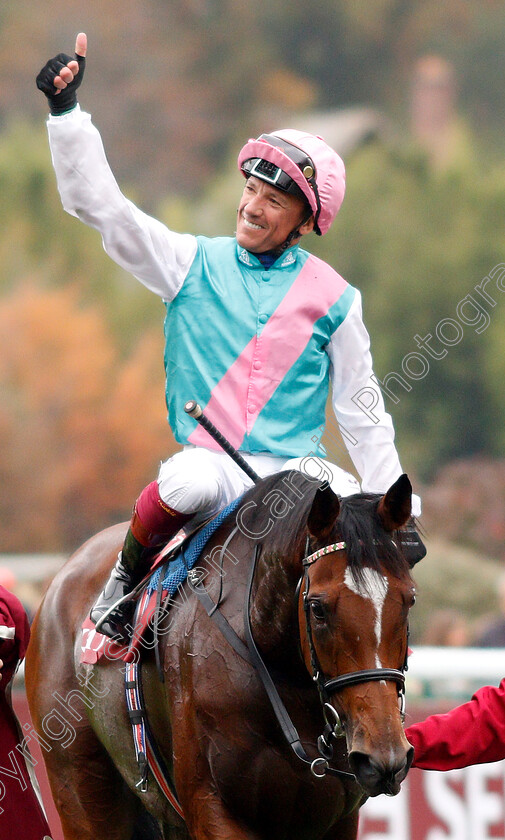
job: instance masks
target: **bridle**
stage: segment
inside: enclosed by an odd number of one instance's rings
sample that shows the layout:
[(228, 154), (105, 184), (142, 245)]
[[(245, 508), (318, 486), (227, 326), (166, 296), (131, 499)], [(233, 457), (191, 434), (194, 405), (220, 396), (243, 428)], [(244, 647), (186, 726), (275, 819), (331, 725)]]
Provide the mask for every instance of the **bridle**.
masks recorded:
[[(345, 734), (338, 713), (329, 702), (330, 698), (336, 693), (350, 686), (372, 681), (395, 681), (398, 687), (400, 714), (403, 723), (405, 716), (405, 673), (408, 668), (408, 627), (405, 658), (401, 669), (383, 668), (365, 669), (351, 672), (326, 680), (323, 673), (314, 645), (310, 612), (310, 603), (308, 597), (310, 583), (308, 569), (323, 556), (345, 550), (347, 544), (343, 541), (331, 544), (308, 554), (309, 546), (309, 536), (307, 542), (305, 556), (302, 562), (304, 572), (297, 588), (298, 598), (301, 587), (303, 586), (302, 598), (313, 680), (316, 685), (321, 702), (326, 723), (325, 729), (318, 742), (318, 746), (321, 752), (331, 752), (330, 737), (338, 737)], [(329, 720), (329, 714), (333, 717), (333, 721)]]
[(333, 694), (351, 685), (377, 680), (394, 680), (399, 687), (400, 713), (404, 720), (405, 697), (404, 693), (405, 679), (404, 673), (407, 669), (408, 639), (405, 660), (401, 670), (382, 668), (362, 670), (348, 673), (325, 681), (314, 646), (308, 601), (308, 591), (309, 587), (308, 568), (324, 555), (345, 549), (345, 543), (341, 542), (326, 546), (307, 556), (309, 541), (307, 537), (306, 553), (302, 561), (304, 570), (296, 589), (296, 600), (298, 604), (302, 585), (306, 582), (302, 597), (306, 620), (306, 627), (311, 659), (312, 677), (318, 691), (325, 723), (324, 731), (317, 741), (319, 756), (313, 760), (308, 756), (301, 742), (297, 731), (278, 692), (271, 675), (254, 641), (250, 618), (252, 588), (259, 555), (262, 547), (260, 543), (256, 544), (245, 597), (244, 610), (244, 621), (245, 645), (219, 610), (220, 597), (217, 603), (212, 600), (196, 574), (187, 573), (191, 587), (202, 603), (210, 618), (217, 624), (223, 635), (241, 657), (254, 666), (262, 682), (283, 734), (297, 758), (310, 767), (312, 774), (317, 778), (324, 778), (326, 774), (356, 780), (356, 776), (350, 772), (331, 767), (329, 762), (333, 756), (332, 740), (344, 736), (344, 730), (337, 712), (329, 700)]

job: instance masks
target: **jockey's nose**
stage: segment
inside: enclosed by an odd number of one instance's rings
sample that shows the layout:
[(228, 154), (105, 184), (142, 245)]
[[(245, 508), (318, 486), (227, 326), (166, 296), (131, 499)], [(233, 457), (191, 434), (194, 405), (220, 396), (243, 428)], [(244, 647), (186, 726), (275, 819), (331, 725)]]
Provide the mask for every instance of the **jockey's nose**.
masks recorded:
[(249, 197), (246, 203), (245, 208), (246, 212), (250, 215), (258, 216), (262, 214), (264, 201), (260, 193), (256, 193)]

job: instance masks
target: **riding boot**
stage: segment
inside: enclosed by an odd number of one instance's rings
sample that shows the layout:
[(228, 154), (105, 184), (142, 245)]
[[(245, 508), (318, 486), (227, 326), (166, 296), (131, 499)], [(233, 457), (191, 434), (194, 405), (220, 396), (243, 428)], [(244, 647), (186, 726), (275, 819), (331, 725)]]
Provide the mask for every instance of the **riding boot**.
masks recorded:
[(129, 639), (126, 626), (132, 622), (135, 602), (127, 597), (148, 570), (153, 555), (153, 551), (148, 551), (134, 536), (129, 527), (123, 548), (120, 552), (106, 584), (90, 613), (91, 620), (95, 623), (97, 631), (111, 638), (118, 638), (126, 643)]
[[(149, 571), (154, 556), (170, 538), (182, 528), (192, 515), (179, 513), (165, 505), (158, 499), (154, 517), (157, 533), (150, 531), (145, 524), (146, 515), (144, 509), (144, 523), (140, 519), (138, 512), (139, 498), (135, 507), (130, 525), (121, 551), (103, 590), (90, 612), (90, 617), (99, 632), (111, 638), (117, 639), (125, 643), (129, 642), (128, 624), (132, 623), (135, 607), (135, 601), (128, 597), (135, 587)], [(166, 519), (160, 523), (159, 507), (163, 509)]]

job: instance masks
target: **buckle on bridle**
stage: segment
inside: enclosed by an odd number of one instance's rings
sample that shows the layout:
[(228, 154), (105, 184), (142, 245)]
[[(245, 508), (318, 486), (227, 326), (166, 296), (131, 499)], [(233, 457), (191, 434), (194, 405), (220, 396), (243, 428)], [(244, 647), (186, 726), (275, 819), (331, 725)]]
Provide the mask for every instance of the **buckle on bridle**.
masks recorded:
[(323, 706), (323, 713), (326, 724), (323, 733), (318, 737), (317, 742), (318, 749), (321, 755), (329, 761), (333, 756), (333, 750), (332, 739), (337, 739), (345, 736), (344, 728), (339, 715), (335, 708), (331, 704), (326, 702)]
[[(322, 757), (313, 760), (310, 765), (310, 769), (313, 775), (317, 778), (323, 778), (326, 774), (328, 767), (328, 763), (326, 759)], [(322, 772), (316, 772), (317, 768), (321, 768)]]
[(405, 721), (406, 715), (406, 698), (405, 691), (402, 687), (399, 692), (398, 699), (399, 704), (400, 716), (402, 723), (406, 722)]

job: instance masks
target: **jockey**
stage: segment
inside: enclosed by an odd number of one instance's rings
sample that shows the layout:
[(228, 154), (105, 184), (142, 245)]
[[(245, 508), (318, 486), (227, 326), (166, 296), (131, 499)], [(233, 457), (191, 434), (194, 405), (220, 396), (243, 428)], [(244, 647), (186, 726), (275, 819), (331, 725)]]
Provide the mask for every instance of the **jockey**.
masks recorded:
[[(76, 92), (85, 71), (86, 35), (77, 36), (75, 58), (61, 54), (47, 63), (37, 78), (37, 86), (46, 94), (51, 112), (48, 122), (51, 153), (64, 209), (100, 231), (107, 254), (165, 301), (165, 337), (166, 396), (170, 426), (182, 450), (162, 464), (157, 478), (137, 498), (123, 550), (90, 616), (100, 631), (111, 636), (124, 636), (124, 623), (131, 618), (131, 602), (118, 603), (148, 571), (154, 552), (182, 527), (191, 528), (215, 514), (251, 486), (251, 480), (182, 409), (189, 399), (197, 400), (211, 420), (261, 477), (285, 469), (299, 468), (329, 482), (343, 496), (361, 490), (355, 478), (320, 458), (319, 442), (325, 422), (325, 408), (330, 387), (334, 410), (365, 492), (384, 493), (403, 471), (395, 448), (393, 426), (372, 375), (369, 338), (362, 321), (360, 294), (328, 265), (299, 246), (307, 233), (326, 234), (339, 210), (346, 190), (343, 160), (319, 137), (293, 129), (269, 132), (244, 144), (237, 162), (245, 183), (238, 210), (235, 236), (212, 238), (176, 233), (138, 209), (120, 191), (107, 162), (98, 131), (77, 103)], [(364, 411), (357, 396), (366, 389), (374, 413)]]

